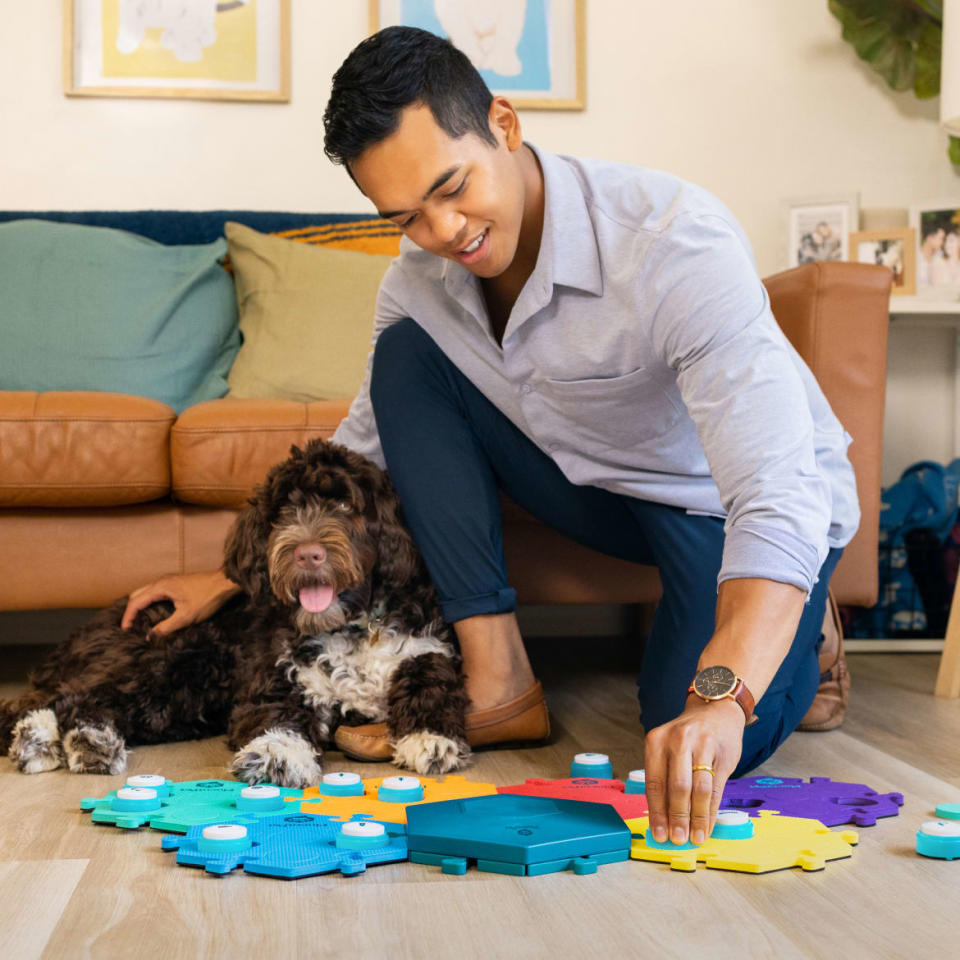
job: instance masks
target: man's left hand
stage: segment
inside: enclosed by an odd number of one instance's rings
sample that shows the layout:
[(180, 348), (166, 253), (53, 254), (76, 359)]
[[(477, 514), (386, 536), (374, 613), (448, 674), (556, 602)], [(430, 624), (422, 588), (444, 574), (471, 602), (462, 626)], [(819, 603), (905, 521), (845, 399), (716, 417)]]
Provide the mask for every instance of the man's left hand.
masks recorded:
[(741, 754), (745, 717), (741, 706), (731, 699), (704, 702), (691, 694), (683, 713), (674, 720), (656, 727), (647, 733), (645, 743), (646, 794), (649, 807), (649, 822), (654, 838), (661, 843), (668, 838), (677, 845), (689, 840), (698, 845), (706, 841), (713, 827), (726, 782), (736, 767)]

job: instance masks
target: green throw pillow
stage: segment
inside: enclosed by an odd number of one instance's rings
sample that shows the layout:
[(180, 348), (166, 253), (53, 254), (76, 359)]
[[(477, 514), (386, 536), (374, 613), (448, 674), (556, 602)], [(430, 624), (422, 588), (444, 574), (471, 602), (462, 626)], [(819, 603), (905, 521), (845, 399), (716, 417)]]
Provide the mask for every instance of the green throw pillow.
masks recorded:
[(0, 225), (0, 390), (72, 390), (126, 393), (160, 400), (179, 411), (201, 401), (222, 397), (227, 391), (226, 377), (240, 345), (233, 278), (218, 264), (227, 251), (224, 239), (205, 245), (167, 246), (128, 232), (112, 229), (26, 219)]

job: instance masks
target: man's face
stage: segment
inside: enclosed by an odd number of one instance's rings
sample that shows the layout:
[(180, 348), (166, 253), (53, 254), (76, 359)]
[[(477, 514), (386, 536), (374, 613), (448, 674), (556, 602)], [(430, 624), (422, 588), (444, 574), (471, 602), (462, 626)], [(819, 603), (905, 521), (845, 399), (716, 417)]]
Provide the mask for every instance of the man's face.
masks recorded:
[(395, 222), (414, 243), (432, 253), (458, 262), (481, 278), (497, 277), (511, 265), (517, 249), (524, 207), (524, 184), (515, 151), (522, 144), (518, 131), (511, 137), (498, 127), (492, 127), (498, 143), (496, 149), (472, 133), (453, 140), (437, 124), (428, 106), (410, 106), (404, 110), (396, 133), (367, 149), (349, 165), (352, 173), (364, 194), (373, 202), (382, 216)]

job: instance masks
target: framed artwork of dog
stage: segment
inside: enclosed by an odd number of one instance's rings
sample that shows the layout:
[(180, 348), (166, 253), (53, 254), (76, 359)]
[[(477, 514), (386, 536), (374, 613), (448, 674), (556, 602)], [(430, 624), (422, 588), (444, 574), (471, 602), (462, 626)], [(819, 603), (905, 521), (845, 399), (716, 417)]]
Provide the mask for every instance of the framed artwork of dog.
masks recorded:
[(289, 102), (290, 95), (290, 0), (63, 0), (63, 87), (67, 96), (179, 98)]
[(916, 291), (915, 246), (915, 231), (911, 228), (892, 228), (886, 229), (854, 232), (849, 235), (850, 259), (855, 262), (880, 265), (889, 268), (893, 276), (891, 296), (913, 295)]
[(399, 0), (370, 0), (370, 33), (394, 25), (415, 26), (447, 38), (471, 60), (492, 92), (507, 97), (517, 108), (581, 110), (585, 108), (585, 0)]

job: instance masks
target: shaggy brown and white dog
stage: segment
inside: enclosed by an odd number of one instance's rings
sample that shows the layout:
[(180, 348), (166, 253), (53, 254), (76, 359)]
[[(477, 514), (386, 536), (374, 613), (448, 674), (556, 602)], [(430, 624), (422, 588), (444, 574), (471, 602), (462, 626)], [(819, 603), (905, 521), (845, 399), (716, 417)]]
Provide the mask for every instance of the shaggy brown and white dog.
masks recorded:
[(469, 758), (464, 715), (468, 701), (457, 656), (421, 560), (400, 519), (398, 502), (386, 474), (365, 458), (342, 447), (316, 439), (271, 470), (233, 526), (225, 544), (225, 573), (244, 590), (210, 619), (161, 638), (151, 637), (150, 628), (173, 612), (170, 602), (157, 602), (139, 613), (129, 632), (119, 628), (126, 598), (102, 611), (55, 650), (30, 677), (34, 689), (17, 700), (0, 704), (0, 744), (23, 773), (34, 773), (66, 766), (75, 773), (119, 773), (126, 767), (126, 743), (161, 743), (226, 733), (234, 755), (231, 770), (241, 780), (299, 787), (319, 782), (322, 749), (339, 723), (387, 722), (397, 765), (425, 774), (460, 769)]

